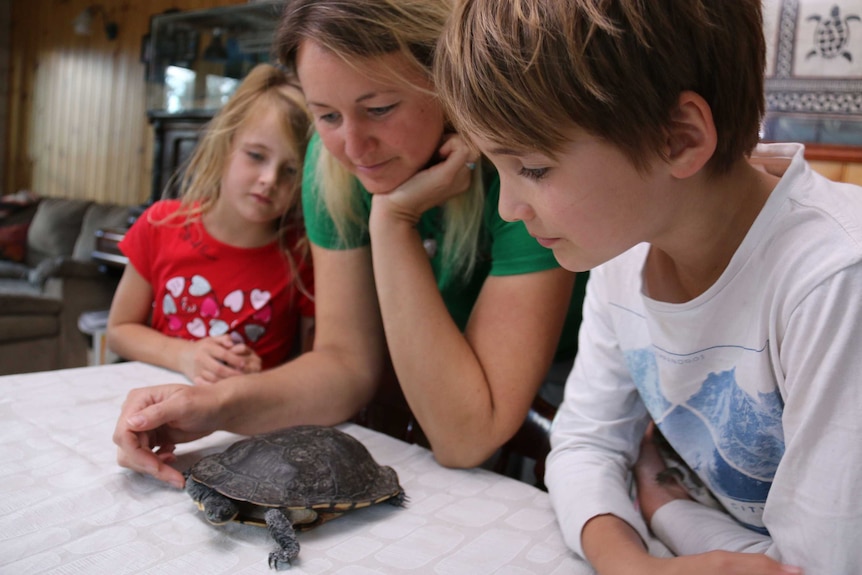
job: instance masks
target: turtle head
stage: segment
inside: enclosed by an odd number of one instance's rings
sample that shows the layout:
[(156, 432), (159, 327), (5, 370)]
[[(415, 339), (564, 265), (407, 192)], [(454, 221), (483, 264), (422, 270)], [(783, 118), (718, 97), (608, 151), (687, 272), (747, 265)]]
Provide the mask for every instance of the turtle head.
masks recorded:
[(219, 525), (226, 523), (234, 519), (237, 515), (239, 510), (235, 502), (207, 486), (187, 476), (186, 479), (186, 490), (192, 499), (197, 503), (199, 508), (203, 511), (208, 522), (212, 524)]
[(200, 504), (203, 508), (204, 514), (208, 522), (215, 525), (222, 525), (234, 519), (238, 514), (238, 507), (234, 501), (213, 491), (214, 495), (209, 495), (204, 497)]

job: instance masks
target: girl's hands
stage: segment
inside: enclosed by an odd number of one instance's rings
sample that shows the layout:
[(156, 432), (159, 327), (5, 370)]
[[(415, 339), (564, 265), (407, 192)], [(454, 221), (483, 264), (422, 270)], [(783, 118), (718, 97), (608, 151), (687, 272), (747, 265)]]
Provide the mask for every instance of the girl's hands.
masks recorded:
[(262, 364), (261, 359), (253, 350), (243, 343), (236, 343), (226, 334), (215, 337), (209, 337), (193, 342), (188, 342), (187, 348), (180, 355), (181, 372), (197, 385), (204, 384), (213, 384), (225, 378), (243, 374), (260, 372)]
[(418, 221), (422, 214), (432, 208), (443, 204), (448, 200), (467, 191), (472, 180), (472, 170), (466, 165), (477, 161), (463, 138), (456, 134), (449, 134), (444, 139), (438, 151), (441, 161), (433, 166), (418, 172), (391, 192), (374, 194), (372, 201), (372, 219), (377, 214), (383, 214), (412, 224)]

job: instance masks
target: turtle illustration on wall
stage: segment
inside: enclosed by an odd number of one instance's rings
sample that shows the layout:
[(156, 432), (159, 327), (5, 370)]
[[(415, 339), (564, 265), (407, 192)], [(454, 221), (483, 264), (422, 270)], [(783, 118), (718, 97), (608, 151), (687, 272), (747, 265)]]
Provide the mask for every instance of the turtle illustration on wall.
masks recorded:
[(858, 15), (848, 15), (842, 18), (839, 6), (834, 4), (827, 18), (816, 14), (808, 17), (807, 20), (817, 22), (814, 34), (814, 48), (806, 56), (806, 60), (819, 54), (822, 58), (831, 59), (841, 56), (852, 63), (852, 53), (846, 49), (850, 36), (849, 21), (862, 21)]

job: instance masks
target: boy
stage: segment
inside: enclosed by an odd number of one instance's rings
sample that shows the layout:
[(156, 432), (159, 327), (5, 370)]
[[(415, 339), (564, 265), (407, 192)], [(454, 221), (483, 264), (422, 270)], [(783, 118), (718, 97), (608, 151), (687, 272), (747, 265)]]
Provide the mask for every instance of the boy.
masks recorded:
[[(800, 144), (757, 145), (759, 123), (764, 110), (763, 77), (765, 53), (760, 0), (467, 0), (457, 9), (441, 42), (435, 74), (454, 122), (500, 169), (500, 211), (505, 220), (522, 220), (531, 234), (571, 271), (591, 270), (577, 357), (553, 431), (546, 480), (566, 542), (601, 573), (715, 573), (836, 575), (862, 573), (862, 500), (857, 493), (862, 481), (862, 388), (858, 382), (862, 367), (862, 189), (822, 179), (805, 162)], [(721, 504), (719, 509), (698, 503), (682, 491), (655, 478), (664, 465), (651, 441), (640, 442), (651, 419)], [(678, 556), (654, 558), (644, 548), (651, 531)], [(634, 475), (640, 509), (631, 502), (627, 480)]]

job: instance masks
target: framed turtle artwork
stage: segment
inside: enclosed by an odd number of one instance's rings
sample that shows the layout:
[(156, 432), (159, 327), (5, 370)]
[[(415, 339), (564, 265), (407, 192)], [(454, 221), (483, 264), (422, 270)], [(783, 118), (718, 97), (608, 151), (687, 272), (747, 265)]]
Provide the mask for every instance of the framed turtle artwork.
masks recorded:
[(862, 0), (763, 0), (764, 31), (767, 43), (766, 81), (765, 85), (767, 112), (762, 128), (762, 139), (773, 141), (787, 141), (862, 148)]

